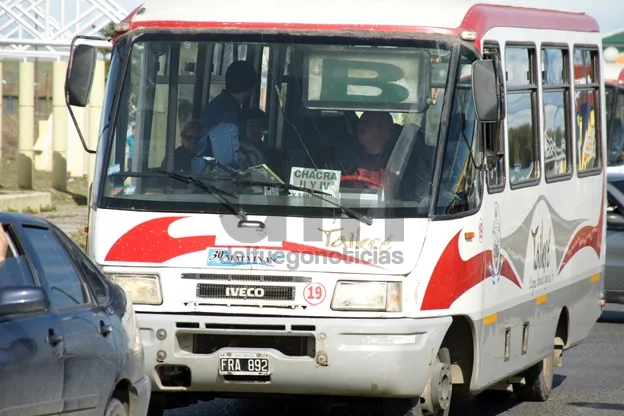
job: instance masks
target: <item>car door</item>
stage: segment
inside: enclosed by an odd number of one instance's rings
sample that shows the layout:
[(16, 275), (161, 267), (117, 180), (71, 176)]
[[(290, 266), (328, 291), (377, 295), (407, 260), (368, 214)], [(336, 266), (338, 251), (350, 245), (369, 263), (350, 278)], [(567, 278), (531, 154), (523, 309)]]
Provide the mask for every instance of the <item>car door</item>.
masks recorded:
[[(63, 405), (62, 397), (64, 380), (64, 347), (60, 320), (49, 308), (43, 311), (15, 314), (0, 314), (0, 415), (5, 416), (35, 416), (61, 413)], [(9, 247), (6, 260), (0, 264), (0, 291), (12, 286), (28, 287), (33, 286), (40, 286), (38, 279), (32, 273), (28, 258), (14, 226), (3, 224), (0, 233), (4, 228), (9, 239)]]
[(104, 409), (113, 388), (117, 373), (116, 350), (109, 318), (105, 309), (97, 303), (95, 297), (81, 276), (79, 270), (64, 246), (53, 231), (49, 228), (31, 225), (24, 225), (23, 229), (36, 252), (36, 266), (45, 279), (49, 287), (51, 306), (60, 319), (65, 343), (65, 377), (63, 391), (63, 414), (90, 409)]

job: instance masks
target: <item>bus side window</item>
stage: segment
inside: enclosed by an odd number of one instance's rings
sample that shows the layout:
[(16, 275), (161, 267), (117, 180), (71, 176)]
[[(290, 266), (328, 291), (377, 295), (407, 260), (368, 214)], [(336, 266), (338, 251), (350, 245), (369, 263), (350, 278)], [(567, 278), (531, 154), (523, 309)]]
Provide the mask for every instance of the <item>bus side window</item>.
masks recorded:
[(568, 51), (566, 47), (549, 46), (541, 49), (542, 85), (542, 105), (544, 147), (544, 165), (545, 175), (547, 180), (563, 176), (569, 177), (572, 170), (572, 152), (571, 133), (568, 128), (569, 112), (569, 62)]
[[(503, 123), (489, 123), (482, 126), (485, 142), (485, 150), (487, 157), (488, 165), (486, 173), (486, 178), (488, 189), (490, 193), (503, 191), (506, 179), (505, 156), (505, 144), (504, 135), (502, 129)], [(491, 59), (500, 60), (500, 49), (497, 43), (486, 43), (484, 46), (484, 59)]]
[(590, 171), (599, 172), (602, 167), (600, 133), (602, 129), (599, 104), (600, 100), (599, 94), (600, 84), (598, 51), (594, 49), (575, 47), (573, 60), (575, 73), (574, 78), (575, 87), (576, 129), (577, 168), (579, 173)]
[(536, 67), (536, 51), (534, 47), (506, 45), (505, 52), (505, 62), (507, 101), (507, 131), (509, 150), (509, 173), (511, 186), (522, 183), (538, 183), (541, 174), (539, 137), (538, 128), (537, 93), (538, 89)]

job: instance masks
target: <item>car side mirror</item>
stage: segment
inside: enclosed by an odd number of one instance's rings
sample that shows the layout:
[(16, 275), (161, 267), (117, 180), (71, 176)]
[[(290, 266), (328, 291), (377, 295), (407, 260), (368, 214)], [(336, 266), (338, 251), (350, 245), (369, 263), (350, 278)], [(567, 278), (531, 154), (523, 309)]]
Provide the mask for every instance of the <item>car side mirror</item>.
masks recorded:
[(79, 44), (74, 49), (67, 69), (65, 91), (68, 96), (69, 105), (83, 108), (87, 106), (93, 82), (97, 58), (97, 51), (94, 46), (85, 44)]
[(482, 123), (494, 123), (502, 121), (503, 118), (501, 88), (500, 82), (497, 76), (497, 67), (494, 60), (477, 60), (472, 65), (472, 91), (475, 108), (475, 114), (478, 121)]
[(611, 230), (624, 231), (624, 216), (614, 212), (610, 212), (608, 213), (607, 214), (607, 228)]
[(31, 313), (42, 312), (48, 309), (49, 305), (49, 301), (46, 293), (42, 288), (33, 286), (9, 286), (0, 289), (0, 316)]

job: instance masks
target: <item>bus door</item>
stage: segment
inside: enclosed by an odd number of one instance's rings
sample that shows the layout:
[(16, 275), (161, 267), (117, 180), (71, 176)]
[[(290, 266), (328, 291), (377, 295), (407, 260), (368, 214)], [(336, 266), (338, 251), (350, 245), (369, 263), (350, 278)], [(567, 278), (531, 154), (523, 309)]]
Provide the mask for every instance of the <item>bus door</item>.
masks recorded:
[[(503, 362), (507, 355), (503, 347), (501, 334), (505, 332), (505, 323), (500, 321), (505, 317), (498, 315), (499, 309), (498, 299), (500, 299), (504, 260), (501, 244), (503, 233), (503, 225), (501, 221), (501, 211), (505, 206), (505, 202), (509, 197), (509, 186), (506, 179), (511, 175), (514, 159), (512, 149), (506, 146), (504, 130), (505, 122), (480, 124), (481, 133), (484, 140), (485, 163), (488, 165), (485, 171), (485, 188), (482, 209), (482, 222), (479, 226), (479, 233), (483, 234), (484, 249), (492, 255), (487, 256), (484, 268), (483, 302), (482, 303), (483, 317), (480, 330), (481, 338), (478, 342), (480, 349), (478, 353), (480, 357), (479, 362)], [(497, 42), (487, 42), (484, 46), (484, 59), (494, 59), (504, 64), (504, 56)], [(499, 373), (503, 371), (499, 366), (488, 366), (482, 365), (477, 368), (477, 379), (484, 380), (496, 379)], [(503, 66), (503, 72), (508, 69)]]

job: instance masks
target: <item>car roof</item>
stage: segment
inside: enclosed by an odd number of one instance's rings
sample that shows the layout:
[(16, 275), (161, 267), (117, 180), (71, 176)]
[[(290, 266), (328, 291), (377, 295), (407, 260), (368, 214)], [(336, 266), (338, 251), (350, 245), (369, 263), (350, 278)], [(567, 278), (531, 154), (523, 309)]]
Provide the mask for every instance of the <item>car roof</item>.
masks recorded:
[(33, 215), (13, 212), (0, 212), (0, 223), (6, 223), (10, 222), (21, 223), (26, 223), (50, 227), (52, 223), (47, 220)]

